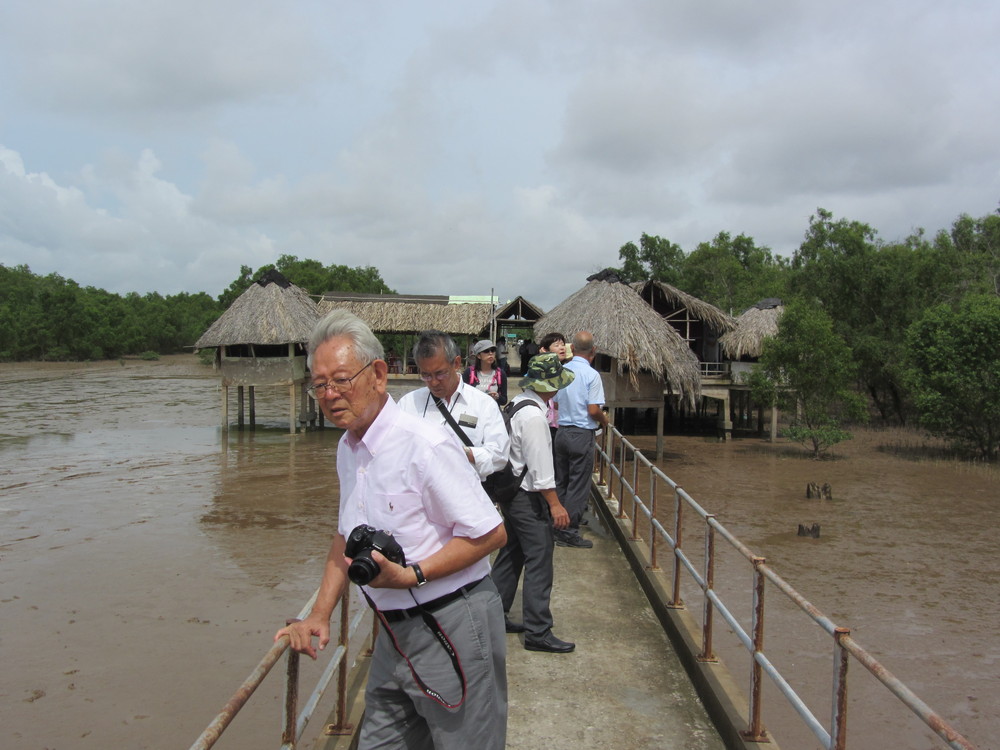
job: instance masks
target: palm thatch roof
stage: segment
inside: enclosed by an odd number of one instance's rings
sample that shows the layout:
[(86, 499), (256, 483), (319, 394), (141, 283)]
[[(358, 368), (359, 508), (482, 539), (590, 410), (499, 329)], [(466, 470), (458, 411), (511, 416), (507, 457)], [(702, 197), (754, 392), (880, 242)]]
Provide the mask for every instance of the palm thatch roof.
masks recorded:
[(778, 322), (784, 310), (783, 302), (775, 297), (759, 301), (736, 318), (736, 328), (722, 336), (719, 342), (722, 349), (732, 360), (739, 360), (745, 357), (756, 358), (760, 356), (765, 339), (776, 336), (778, 332)]
[(307, 342), (314, 326), (320, 316), (317, 306), (304, 290), (290, 283), (278, 271), (271, 271), (249, 287), (202, 335), (195, 344), (195, 348), (206, 348), (244, 344), (271, 345)]
[(496, 313), (497, 320), (505, 320), (515, 322), (533, 322), (538, 320), (544, 314), (541, 308), (538, 307), (521, 296), (519, 296), (498, 309)]
[(723, 334), (736, 328), (736, 321), (733, 317), (715, 306), (689, 294), (665, 282), (650, 280), (632, 284), (633, 288), (638, 292), (640, 296), (656, 309), (666, 306), (677, 308), (686, 308), (692, 316), (704, 322), (707, 326), (718, 334)]
[(539, 338), (550, 332), (557, 331), (570, 335), (577, 331), (586, 330), (592, 333), (600, 351), (616, 359), (619, 375), (627, 372), (634, 386), (636, 372), (646, 370), (665, 382), (670, 392), (681, 395), (693, 406), (700, 394), (700, 376), (698, 359), (674, 328), (641, 299), (634, 288), (617, 280), (617, 276), (603, 272), (589, 278), (586, 285), (554, 308), (534, 325), (534, 334)]
[(451, 334), (477, 335), (489, 328), (493, 312), (493, 305), (485, 303), (471, 303), (449, 304), (395, 301), (392, 296), (385, 295), (380, 298), (368, 299), (355, 298), (351, 299), (326, 298), (319, 300), (318, 307), (321, 316), (336, 308), (346, 309), (358, 316), (375, 332), (410, 334), (430, 329), (436, 329)]

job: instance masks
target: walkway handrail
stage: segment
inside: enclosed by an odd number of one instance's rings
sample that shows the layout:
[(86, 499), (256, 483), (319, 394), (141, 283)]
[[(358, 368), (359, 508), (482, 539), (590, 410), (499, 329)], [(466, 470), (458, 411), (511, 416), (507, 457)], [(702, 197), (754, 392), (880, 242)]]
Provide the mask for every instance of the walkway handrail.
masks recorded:
[[(626, 498), (631, 504), (631, 539), (639, 542), (638, 515), (644, 516), (651, 529), (648, 552), (651, 568), (657, 569), (657, 537), (667, 543), (673, 555), (671, 600), (665, 604), (673, 608), (685, 608), (680, 593), (682, 571), (686, 571), (702, 593), (702, 650), (699, 661), (713, 661), (714, 613), (719, 613), (751, 656), (751, 690), (748, 702), (749, 725), (742, 734), (748, 741), (766, 741), (767, 735), (761, 719), (763, 674), (767, 674), (826, 750), (846, 750), (847, 680), (849, 657), (853, 657), (951, 747), (957, 750), (975, 750), (975, 746), (952, 727), (852, 638), (848, 628), (839, 627), (768, 566), (765, 559), (755, 554), (613, 427), (596, 447), (599, 480), (606, 484), (608, 496), (617, 500), (619, 520), (623, 523), (629, 520), (625, 505)], [(765, 588), (768, 582), (789, 599), (832, 638), (836, 666), (831, 699), (831, 728), (828, 732), (764, 653)], [(754, 588), (751, 633), (747, 632), (714, 589), (716, 537), (721, 537), (753, 566)], [(705, 521), (705, 548), (704, 571), (700, 572), (683, 549), (683, 519), (687, 508)], [(672, 534), (657, 519), (657, 487), (661, 481), (673, 492), (674, 520)], [(637, 489), (640, 463), (648, 473), (649, 501), (644, 502)], [(625, 477), (625, 456), (632, 455), (631, 483)]]
[[(215, 744), (283, 654), (288, 651), (285, 691), (285, 710), (281, 739), (281, 750), (293, 750), (302, 736), (314, 710), (325, 693), (335, 673), (338, 677), (337, 690), (336, 720), (328, 733), (349, 733), (353, 728), (347, 722), (347, 684), (350, 667), (347, 658), (351, 643), (367, 613), (367, 608), (359, 607), (353, 618), (349, 618), (352, 585), (345, 590), (334, 614), (339, 610), (339, 630), (337, 644), (301, 712), (296, 715), (299, 683), (299, 653), (289, 649), (289, 638), (285, 636), (275, 642), (221, 711), (191, 746), (189, 750), (207, 750)], [(318, 589), (307, 602), (295, 619), (287, 620), (289, 624), (305, 617), (310, 612), (318, 594)], [(373, 625), (373, 629), (377, 627), (377, 620)]]

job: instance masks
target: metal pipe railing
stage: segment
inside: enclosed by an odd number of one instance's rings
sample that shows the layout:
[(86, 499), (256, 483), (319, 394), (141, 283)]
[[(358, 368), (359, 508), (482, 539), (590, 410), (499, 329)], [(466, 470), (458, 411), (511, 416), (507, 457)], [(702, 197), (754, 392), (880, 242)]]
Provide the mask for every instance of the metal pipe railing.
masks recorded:
[[(851, 657), (861, 664), (885, 687), (951, 747), (957, 750), (975, 750), (975, 746), (952, 727), (852, 638), (849, 629), (838, 626), (768, 566), (765, 559), (755, 554), (658, 467), (641, 454), (617, 429), (612, 427), (606, 441), (599, 441), (596, 450), (599, 479), (618, 506), (617, 516), (623, 524), (631, 520), (631, 541), (640, 542), (639, 516), (648, 520), (650, 530), (649, 555), (652, 569), (657, 570), (656, 554), (657, 542), (667, 544), (673, 558), (670, 600), (664, 604), (672, 609), (685, 607), (681, 595), (682, 572), (686, 571), (702, 595), (702, 650), (698, 661), (715, 661), (713, 646), (715, 614), (719, 614), (750, 655), (751, 687), (748, 703), (749, 724), (741, 734), (750, 741), (767, 741), (767, 732), (762, 719), (763, 702), (762, 679), (767, 675), (817, 739), (829, 750), (847, 750), (846, 730), (848, 714), (847, 677)], [(765, 623), (765, 592), (770, 586), (781, 593), (833, 639), (833, 673), (829, 732), (767, 657), (764, 647)], [(751, 565), (754, 577), (751, 634), (747, 632), (715, 590), (716, 538), (722, 538)], [(691, 561), (683, 548), (685, 510), (694, 511), (705, 523), (703, 574)], [(657, 518), (657, 489), (662, 481), (672, 493), (674, 502), (672, 535)], [(638, 491), (638, 467), (641, 462), (649, 472), (649, 496), (645, 501)], [(630, 451), (633, 463), (631, 484), (625, 481), (625, 457)], [(614, 494), (615, 478), (619, 495)]]
[[(365, 618), (367, 609), (359, 607), (353, 618), (349, 617), (352, 587), (348, 587), (337, 606), (339, 610), (339, 630), (337, 642), (317, 683), (301, 711), (297, 713), (299, 689), (299, 654), (289, 649), (289, 640), (286, 636), (275, 642), (225, 706), (191, 746), (189, 750), (206, 750), (213, 747), (283, 654), (288, 651), (285, 681), (283, 719), (281, 735), (281, 750), (294, 750), (317, 706), (324, 696), (335, 673), (338, 677), (337, 686), (336, 723), (330, 726), (329, 733), (344, 733), (352, 729), (347, 722), (347, 684), (350, 667), (347, 659), (351, 642)], [(318, 594), (317, 590), (294, 619), (287, 620), (289, 624), (304, 617), (310, 612)], [(376, 632), (372, 629), (372, 640)]]

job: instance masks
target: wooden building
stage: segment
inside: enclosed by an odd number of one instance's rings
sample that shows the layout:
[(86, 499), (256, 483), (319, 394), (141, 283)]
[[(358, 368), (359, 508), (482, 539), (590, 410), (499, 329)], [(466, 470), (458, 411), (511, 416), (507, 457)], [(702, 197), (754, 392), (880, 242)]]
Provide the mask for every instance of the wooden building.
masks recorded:
[(365, 294), (345, 292), (328, 292), (319, 300), (318, 307), (321, 316), (336, 308), (347, 309), (366, 323), (375, 333), (396, 334), (404, 337), (403, 351), (398, 355), (399, 362), (389, 361), (390, 373), (403, 374), (415, 372), (415, 365), (410, 360), (410, 339), (422, 330), (435, 329), (448, 333), (460, 341), (464, 339), (466, 352), (474, 340), (490, 334), (495, 306), (491, 303), (458, 301), (448, 296), (424, 295)]
[(229, 388), (237, 387), (238, 426), (244, 426), (244, 405), (248, 401), (250, 425), (255, 425), (255, 386), (288, 386), (289, 432), (294, 434), (298, 421), (313, 421), (316, 415), (304, 390), (307, 378), (306, 346), (314, 326), (320, 316), (317, 306), (304, 290), (292, 284), (279, 272), (271, 270), (250, 286), (202, 335), (195, 344), (196, 349), (216, 348), (215, 365), (222, 378), (222, 425), (227, 429), (229, 425)]
[(688, 344), (668, 322), (643, 301), (635, 289), (619, 280), (613, 271), (607, 270), (589, 277), (586, 285), (554, 308), (535, 323), (535, 333), (538, 338), (557, 330), (569, 339), (580, 330), (590, 331), (596, 340), (598, 355), (593, 364), (602, 376), (608, 408), (649, 408), (657, 410), (657, 455), (663, 456), (664, 394), (671, 395), (694, 409), (699, 399), (701, 389), (698, 360)]
[(702, 375), (721, 375), (725, 369), (719, 345), (719, 338), (736, 327), (735, 318), (720, 309), (664, 282), (656, 281), (646, 281), (633, 284), (639, 295), (679, 333), (699, 359)]
[[(740, 396), (734, 398), (733, 419), (738, 424), (749, 422), (751, 407), (748, 387), (744, 384), (754, 364), (760, 356), (765, 341), (777, 335), (779, 321), (784, 311), (782, 300), (777, 298), (768, 298), (760, 301), (743, 312), (736, 320), (736, 328), (720, 337), (720, 345), (723, 355), (727, 357), (732, 381)], [(772, 404), (770, 434), (772, 440), (776, 439), (778, 410)], [(757, 405), (758, 431), (763, 431), (763, 405)]]

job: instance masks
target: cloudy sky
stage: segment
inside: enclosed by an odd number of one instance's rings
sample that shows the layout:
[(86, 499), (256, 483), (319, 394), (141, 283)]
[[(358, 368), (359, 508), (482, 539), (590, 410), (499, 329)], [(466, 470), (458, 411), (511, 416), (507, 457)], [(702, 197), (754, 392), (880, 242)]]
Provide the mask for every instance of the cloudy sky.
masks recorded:
[(523, 295), (547, 310), (583, 285), (588, 274), (618, 262), (618, 247), (646, 232), (678, 242), (687, 252), (722, 231), (746, 233), (783, 255), (795, 250), (817, 206), (873, 225), (885, 240), (901, 239), (919, 226), (936, 233), (964, 212), (980, 217), (996, 210), (1000, 196), (1000, 7), (995, 1), (847, 0), (835, 4), (780, 0), (509, 0), (344, 2), (328, 0), (7, 0), (0, 5), (0, 265), (21, 265), (117, 292), (221, 292), (247, 264), (255, 269), (284, 253), (336, 264), (377, 266), (390, 288), (409, 293)]

